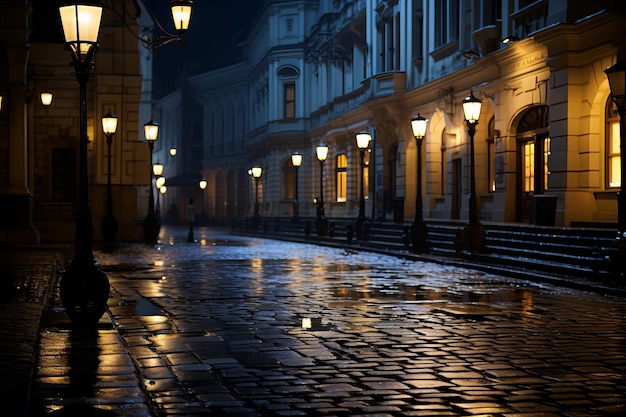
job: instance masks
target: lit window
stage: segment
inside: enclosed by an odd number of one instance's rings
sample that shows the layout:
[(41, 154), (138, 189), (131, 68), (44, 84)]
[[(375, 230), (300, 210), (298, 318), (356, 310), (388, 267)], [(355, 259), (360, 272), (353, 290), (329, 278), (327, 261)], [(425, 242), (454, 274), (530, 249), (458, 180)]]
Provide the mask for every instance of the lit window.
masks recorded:
[(347, 157), (345, 154), (341, 154), (336, 157), (336, 167), (335, 171), (336, 175), (336, 202), (347, 202)]
[(291, 118), (295, 117), (295, 83), (285, 83), (284, 86), (284, 118)]
[(620, 124), (618, 114), (615, 110), (615, 105), (609, 97), (609, 102), (607, 108), (607, 125), (606, 160), (606, 184), (607, 188), (619, 188), (621, 185), (621, 169), (620, 146)]

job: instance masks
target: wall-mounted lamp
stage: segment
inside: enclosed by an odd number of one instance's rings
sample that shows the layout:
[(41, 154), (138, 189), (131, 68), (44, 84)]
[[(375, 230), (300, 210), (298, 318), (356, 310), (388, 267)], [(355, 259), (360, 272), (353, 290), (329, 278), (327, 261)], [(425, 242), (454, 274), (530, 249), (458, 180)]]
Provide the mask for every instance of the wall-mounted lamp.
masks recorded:
[(504, 38), (503, 38), (501, 42), (506, 45), (514, 42), (519, 40), (520, 39), (513, 35), (510, 35)]
[(42, 105), (47, 106), (51, 105), (53, 98), (53, 94), (50, 92), (43, 92), (41, 93), (40, 94), (40, 98)]

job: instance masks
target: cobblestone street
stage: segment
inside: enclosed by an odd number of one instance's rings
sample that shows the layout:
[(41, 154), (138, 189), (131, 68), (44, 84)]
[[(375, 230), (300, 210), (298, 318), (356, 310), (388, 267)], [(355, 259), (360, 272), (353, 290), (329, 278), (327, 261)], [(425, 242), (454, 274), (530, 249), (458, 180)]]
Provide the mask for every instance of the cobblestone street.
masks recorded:
[[(109, 304), (115, 331), (104, 328), (98, 333), (100, 349), (118, 353), (101, 360), (95, 378), (107, 367), (112, 379), (125, 382), (107, 395), (127, 398), (127, 414), (97, 398), (99, 390), (84, 391), (85, 403), (103, 415), (210, 416), (523, 416), (584, 416), (623, 415), (626, 411), (626, 300), (500, 277), (477, 272), (365, 252), (228, 235), (225, 231), (196, 230), (197, 243), (187, 243), (184, 229), (164, 230), (160, 245), (154, 248), (140, 245), (123, 246), (113, 254), (95, 253), (111, 282), (112, 292)], [(47, 339), (43, 337), (40, 363), (33, 387), (42, 392)], [(39, 402), (43, 410), (59, 410), (62, 398), (42, 395)], [(42, 329), (47, 338), (70, 337), (64, 329)], [(54, 381), (48, 378), (44, 389), (55, 392)]]

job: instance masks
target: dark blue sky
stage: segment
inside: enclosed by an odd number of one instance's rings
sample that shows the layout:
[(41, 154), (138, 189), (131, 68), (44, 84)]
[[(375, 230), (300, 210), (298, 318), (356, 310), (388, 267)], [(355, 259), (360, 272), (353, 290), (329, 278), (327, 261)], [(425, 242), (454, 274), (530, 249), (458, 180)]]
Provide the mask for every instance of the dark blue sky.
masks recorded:
[[(177, 87), (178, 83), (187, 76), (199, 73), (236, 62), (241, 58), (240, 54), (235, 45), (248, 30), (264, 0), (229, 0), (225, 1), (207, 0), (195, 0), (190, 28), (186, 36), (187, 41), (183, 46), (173, 43), (165, 46), (155, 53), (154, 93), (156, 98), (166, 94)], [(165, 28), (174, 32), (169, 5), (169, 0), (146, 0), (148, 5)]]

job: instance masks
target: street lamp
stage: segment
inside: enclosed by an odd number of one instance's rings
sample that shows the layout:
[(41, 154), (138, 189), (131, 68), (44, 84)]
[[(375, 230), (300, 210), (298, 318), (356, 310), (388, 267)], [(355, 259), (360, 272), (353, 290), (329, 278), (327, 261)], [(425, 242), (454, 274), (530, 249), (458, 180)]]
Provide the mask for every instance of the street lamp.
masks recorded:
[(113, 136), (116, 132), (117, 129), (118, 119), (116, 115), (110, 112), (109, 112), (104, 116), (102, 118), (102, 125), (103, 131), (106, 137), (107, 149), (107, 187), (106, 210), (105, 216), (101, 222), (101, 231), (105, 246), (108, 250), (112, 250), (115, 244), (115, 240), (118, 228), (118, 224), (113, 214), (111, 179), (111, 148)]
[(355, 134), (357, 146), (360, 152), (360, 194), (359, 211), (356, 226), (357, 239), (361, 240), (363, 237), (363, 227), (365, 220), (365, 207), (364, 184), (365, 157), (365, 153), (371, 140), (371, 135), (367, 132), (359, 132)]
[(156, 244), (160, 229), (160, 222), (155, 213), (154, 196), (154, 191), (152, 185), (152, 178), (154, 174), (154, 169), (152, 161), (154, 144), (157, 141), (159, 125), (151, 120), (144, 124), (144, 133), (145, 139), (149, 146), (150, 156), (150, 171), (149, 194), (148, 212), (142, 224), (143, 227), (144, 241), (149, 244)]
[(60, 4), (59, 13), (66, 42), (64, 49), (70, 53), (74, 70), (72, 74), (78, 80), (79, 86), (79, 173), (78, 196), (76, 219), (75, 252), (73, 260), (64, 272), (60, 284), (60, 297), (73, 326), (92, 328), (96, 326), (100, 318), (105, 312), (110, 289), (108, 278), (100, 269), (93, 255), (93, 233), (92, 216), (89, 199), (88, 166), (87, 97), (87, 82), (93, 75), (94, 66), (92, 59), (98, 47), (97, 41), (103, 8), (103, 2), (94, 0), (78, 0), (72, 3), (68, 1)]
[(412, 132), (416, 141), (417, 149), (417, 188), (416, 195), (415, 218), (412, 226), (411, 233), (412, 242), (414, 251), (419, 252), (424, 251), (427, 247), (427, 227), (424, 221), (423, 216), (422, 185), (422, 145), (426, 132), (428, 119), (424, 118), (419, 114), (411, 119)]
[(50, 106), (52, 103), (53, 98), (53, 94), (50, 92), (41, 92), (40, 95), (40, 99), (43, 106)]
[(148, 7), (147, 10), (156, 24), (163, 33), (163, 35), (155, 38), (150, 38), (147, 34), (139, 38), (147, 49), (155, 50), (170, 43), (174, 42), (185, 43), (185, 34), (188, 29), (192, 13), (193, 4), (193, 0), (171, 0), (170, 5), (172, 18), (177, 34), (173, 34), (167, 31), (159, 22), (156, 17)]
[(199, 187), (202, 191), (201, 192), (201, 209), (202, 207), (200, 225), (204, 224), (205, 220), (205, 203), (204, 199), (205, 195), (204, 194), (204, 190), (206, 190), (208, 184), (206, 180), (203, 179), (199, 181)]
[[(156, 179), (155, 184), (157, 191), (156, 202), (155, 215), (159, 221), (159, 223), (161, 219), (160, 212), (160, 199), (158, 195), (162, 190), (163, 187), (165, 187), (166, 180), (167, 179), (159, 174)], [(155, 170), (153, 165), (153, 167), (153, 174)], [(163, 170), (161, 168), (161, 175)]]
[(259, 214), (259, 180), (262, 175), (262, 167), (256, 166), (251, 169), (251, 174), (255, 181), (255, 199), (253, 219), (254, 225), (255, 226), (257, 225), (260, 217)]
[(170, 155), (173, 157), (177, 155), (177, 148), (175, 147), (171, 147), (169, 150)]
[(616, 238), (610, 247), (609, 256), (609, 267), (611, 276), (617, 278), (624, 278), (626, 275), (626, 190), (624, 190), (624, 180), (626, 177), (626, 164), (624, 160), (624, 151), (626, 144), (624, 136), (626, 133), (625, 123), (626, 113), (626, 65), (620, 61), (605, 70), (608, 80), (611, 92), (611, 97), (617, 108), (620, 119), (620, 189), (617, 194), (617, 234)]
[(320, 163), (320, 194), (317, 200), (317, 206), (316, 227), (318, 236), (324, 236), (327, 234), (328, 226), (328, 221), (325, 217), (324, 210), (323, 187), (323, 168), (324, 162), (327, 158), (329, 149), (327, 145), (322, 143), (316, 147), (316, 156)]
[(301, 166), (303, 157), (302, 154), (296, 152), (291, 155), (291, 159), (292, 165), (295, 169), (295, 193), (293, 215), (292, 220), (296, 222), (299, 218), (299, 207), (298, 184), (298, 175), (299, 167)]
[(470, 181), (469, 208), (469, 221), (464, 230), (466, 246), (471, 253), (479, 252), (484, 248), (485, 236), (485, 231), (484, 227), (480, 222), (478, 212), (478, 206), (476, 192), (475, 169), (475, 154), (474, 139), (476, 131), (476, 126), (479, 120), (482, 104), (480, 99), (476, 98), (470, 90), (470, 95), (464, 99), (462, 103), (465, 121), (467, 125), (470, 138), (470, 160), (471, 164)]

